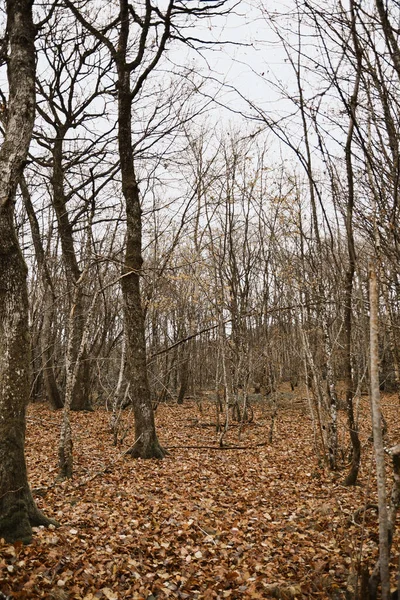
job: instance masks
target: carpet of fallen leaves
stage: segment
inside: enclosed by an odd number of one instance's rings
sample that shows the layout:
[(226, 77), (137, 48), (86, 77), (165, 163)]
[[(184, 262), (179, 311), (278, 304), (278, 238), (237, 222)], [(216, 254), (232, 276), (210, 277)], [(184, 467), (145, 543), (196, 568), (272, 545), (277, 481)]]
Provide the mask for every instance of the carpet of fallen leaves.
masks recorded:
[[(37, 503), (46, 514), (57, 519), (61, 527), (37, 528), (32, 545), (0, 543), (0, 590), (14, 598), (28, 598), (104, 600), (180, 598), (184, 599), (265, 598), (345, 598), (346, 580), (359, 560), (373, 567), (378, 546), (375, 510), (362, 511), (365, 505), (376, 502), (368, 399), (361, 399), (360, 414), (363, 459), (359, 485), (353, 489), (342, 486), (346, 469), (333, 473), (322, 467), (314, 441), (313, 424), (306, 406), (299, 402), (292, 404), (288, 392), (288, 402), (279, 409), (274, 428), (273, 443), (268, 442), (271, 420), (271, 408), (265, 403), (256, 404), (254, 421), (240, 430), (239, 425), (232, 423), (224, 443), (241, 448), (219, 450), (215, 428), (215, 408), (210, 401), (186, 400), (184, 405), (162, 405), (156, 410), (159, 439), (170, 452), (165, 460), (133, 460), (124, 454), (133, 442), (132, 427), (121, 446), (114, 447), (109, 429), (109, 414), (102, 408), (93, 413), (73, 413), (75, 471), (72, 480), (57, 481), (57, 448), (61, 415), (40, 404), (30, 406), (28, 414), (27, 457), (30, 480)], [(398, 399), (386, 395), (384, 405), (391, 445), (399, 442)], [(348, 451), (345, 417), (341, 414), (340, 440), (347, 456)], [(127, 426), (133, 417), (126, 411), (124, 421)], [(394, 551), (393, 574), (398, 559)]]

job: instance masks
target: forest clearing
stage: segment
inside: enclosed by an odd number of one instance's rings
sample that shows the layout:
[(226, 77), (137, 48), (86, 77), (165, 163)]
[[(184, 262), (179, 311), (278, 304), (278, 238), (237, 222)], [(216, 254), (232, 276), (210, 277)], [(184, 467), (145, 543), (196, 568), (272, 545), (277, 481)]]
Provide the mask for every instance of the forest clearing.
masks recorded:
[[(278, 407), (272, 443), (268, 442), (271, 423), (271, 409), (266, 400), (254, 407), (254, 421), (244, 426), (239, 440), (239, 424), (232, 424), (224, 441), (225, 445), (249, 449), (218, 449), (215, 431), (215, 405), (208, 399), (200, 404), (189, 398), (183, 405), (163, 404), (156, 409), (160, 441), (170, 454), (163, 460), (133, 460), (124, 454), (133, 440), (133, 428), (129, 431), (122, 446), (114, 447), (109, 429), (110, 414), (103, 409), (90, 413), (74, 413), (72, 417), (75, 442), (75, 472), (72, 479), (57, 481), (57, 444), (61, 414), (40, 403), (29, 406), (28, 416), (27, 455), (29, 475), (35, 498), (41, 508), (60, 522), (60, 528), (37, 528), (32, 545), (1, 543), (1, 590), (13, 598), (45, 598), (57, 600), (104, 600), (180, 598), (184, 599), (263, 598), (344, 598), (350, 575), (360, 561), (372, 567), (377, 557), (377, 515), (372, 506), (377, 503), (372, 464), (371, 421), (368, 397), (362, 397), (360, 405), (360, 436), (364, 452), (358, 486), (343, 486), (344, 471), (331, 472), (320, 464), (314, 443), (312, 420), (300, 393), (285, 391), (286, 401)], [(387, 434), (389, 445), (399, 439), (398, 396), (386, 394), (383, 400), (383, 412), (390, 426)], [(341, 412), (340, 439), (347, 439)], [(398, 561), (397, 545), (392, 560)]]

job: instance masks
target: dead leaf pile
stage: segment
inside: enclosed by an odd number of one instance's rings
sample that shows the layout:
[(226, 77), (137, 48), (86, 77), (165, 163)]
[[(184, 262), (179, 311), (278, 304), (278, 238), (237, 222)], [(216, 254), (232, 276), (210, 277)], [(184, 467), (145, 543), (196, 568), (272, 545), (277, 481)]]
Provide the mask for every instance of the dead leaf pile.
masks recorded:
[[(38, 506), (60, 522), (60, 528), (38, 528), (31, 546), (0, 544), (0, 590), (13, 598), (66, 600), (215, 599), (288, 598), (345, 598), (346, 579), (357, 562), (362, 544), (362, 562), (373, 565), (376, 557), (376, 513), (367, 510), (365, 520), (352, 518), (356, 511), (375, 500), (373, 463), (371, 457), (369, 405), (367, 399), (362, 404), (363, 462), (359, 487), (347, 488), (341, 485), (346, 471), (331, 473), (319, 464), (311, 419), (305, 411), (286, 408), (278, 412), (273, 444), (259, 445), (268, 441), (270, 415), (262, 404), (256, 407), (254, 422), (244, 428), (239, 439), (239, 425), (233, 424), (225, 440), (227, 445), (248, 447), (243, 450), (215, 450), (193, 446), (218, 446), (213, 422), (216, 408), (209, 402), (203, 403), (201, 413), (196, 402), (188, 401), (182, 406), (163, 405), (156, 410), (159, 439), (166, 448), (175, 447), (165, 460), (133, 460), (123, 454), (133, 441), (133, 429), (124, 442), (124, 447), (114, 448), (108, 428), (109, 414), (101, 409), (92, 414), (73, 414), (75, 472), (71, 481), (57, 481), (57, 451), (60, 416), (42, 405), (30, 406), (28, 418), (27, 454), (30, 480)], [(388, 397), (385, 415), (394, 441), (399, 437), (396, 399)], [(347, 444), (343, 414), (342, 441)]]

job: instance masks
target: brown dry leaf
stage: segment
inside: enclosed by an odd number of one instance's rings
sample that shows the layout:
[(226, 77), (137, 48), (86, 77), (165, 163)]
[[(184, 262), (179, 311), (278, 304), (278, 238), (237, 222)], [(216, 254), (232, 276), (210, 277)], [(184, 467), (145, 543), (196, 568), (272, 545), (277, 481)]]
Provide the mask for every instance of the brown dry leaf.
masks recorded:
[(101, 591), (107, 600), (118, 600), (118, 594), (114, 592), (109, 588), (103, 588), (99, 591)]
[[(241, 451), (213, 451), (184, 447), (215, 444), (215, 432), (212, 427), (192, 427), (193, 419), (208, 425), (215, 419), (215, 406), (204, 400), (200, 416), (195, 402), (185, 401), (184, 406), (159, 405), (157, 419), (161, 442), (166, 446), (181, 446), (162, 461), (135, 461), (123, 456), (124, 449), (114, 448), (107, 426), (109, 416), (103, 409), (91, 414), (74, 413), (72, 417), (75, 440), (75, 473), (71, 481), (56, 481), (58, 429), (54, 423), (61, 417), (40, 404), (29, 406), (30, 419), (27, 435), (28, 463), (32, 488), (42, 488), (47, 493), (37, 497), (39, 507), (60, 520), (61, 527), (55, 530), (38, 529), (31, 546), (0, 544), (1, 588), (4, 594), (21, 589), (21, 598), (50, 599), (52, 593), (67, 594), (68, 600), (131, 600), (175, 598), (193, 600), (272, 598), (276, 591), (292, 600), (329, 600), (331, 592), (345, 594), (347, 578), (361, 539), (360, 527), (349, 523), (349, 517), (363, 505), (368, 473), (360, 472), (360, 487), (343, 488), (341, 473), (332, 474), (317, 466), (311, 419), (303, 412), (283, 409), (278, 412), (279, 425), (273, 445), (255, 447), (266, 440), (271, 418), (262, 405), (255, 406), (255, 423), (244, 428), (238, 445), (238, 427), (233, 424), (226, 437), (226, 443), (254, 448)], [(367, 519), (364, 561), (372, 565), (376, 557), (376, 516)], [(394, 401), (393, 408), (385, 407), (385, 416), (393, 425), (392, 436), (400, 434)], [(362, 398), (360, 423), (368, 423), (369, 401)], [(361, 431), (362, 441), (369, 437), (369, 427)], [(127, 449), (135, 441), (126, 438)]]

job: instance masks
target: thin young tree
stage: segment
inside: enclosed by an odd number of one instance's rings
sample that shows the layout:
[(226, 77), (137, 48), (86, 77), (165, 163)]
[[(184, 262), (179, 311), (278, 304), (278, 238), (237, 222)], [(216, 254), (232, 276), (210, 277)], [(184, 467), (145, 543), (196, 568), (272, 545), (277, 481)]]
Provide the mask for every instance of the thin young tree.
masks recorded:
[(372, 258), (369, 275), (370, 307), (370, 365), (372, 422), (377, 476), (378, 506), (379, 510), (379, 560), (377, 564), (377, 572), (373, 573), (370, 579), (370, 598), (374, 600), (377, 596), (377, 586), (379, 579), (377, 575), (379, 572), (381, 582), (382, 600), (389, 600), (390, 588), (389, 559), (390, 552), (389, 548), (390, 540), (388, 534), (388, 518), (386, 484), (384, 447), (382, 431), (382, 417), (379, 386), (379, 348), (378, 333), (379, 329), (378, 318), (378, 291), (376, 267), (376, 261)]

